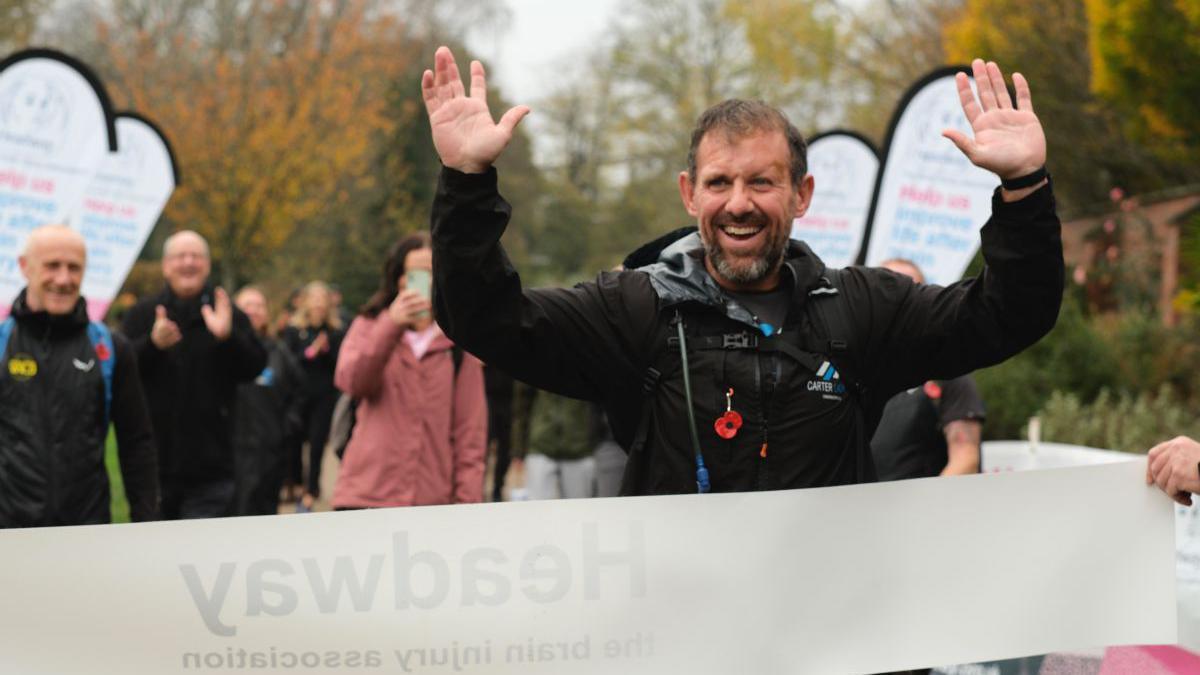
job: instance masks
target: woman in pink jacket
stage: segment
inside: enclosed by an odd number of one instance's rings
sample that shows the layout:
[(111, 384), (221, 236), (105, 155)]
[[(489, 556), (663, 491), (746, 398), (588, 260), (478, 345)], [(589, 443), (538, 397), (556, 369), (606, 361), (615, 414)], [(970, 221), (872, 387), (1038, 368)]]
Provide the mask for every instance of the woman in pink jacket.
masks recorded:
[(344, 338), (335, 371), (335, 386), (358, 400), (355, 425), (343, 459), (332, 501), (335, 508), (347, 509), (480, 502), (482, 498), (487, 419), (481, 362), (456, 349), (431, 318), (428, 281), (432, 260), (428, 233), (420, 233), (401, 240), (392, 250), (385, 265), (380, 288), (365, 305)]

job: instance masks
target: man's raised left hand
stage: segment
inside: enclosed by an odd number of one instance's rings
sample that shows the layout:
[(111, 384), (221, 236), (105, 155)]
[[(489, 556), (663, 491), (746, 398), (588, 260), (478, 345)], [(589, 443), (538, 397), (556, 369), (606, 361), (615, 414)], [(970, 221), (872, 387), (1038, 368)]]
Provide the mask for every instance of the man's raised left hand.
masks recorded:
[[(978, 100), (970, 87), (969, 79), (963, 72), (955, 76), (962, 109), (973, 129), (974, 139), (953, 128), (943, 131), (943, 136), (949, 139), (976, 165), (994, 173), (1004, 180), (1019, 178), (1033, 173), (1046, 164), (1046, 141), (1042, 126), (1034, 112), (1028, 83), (1020, 73), (1014, 73), (1012, 77), (1016, 98), (1015, 108), (1005, 86), (1002, 72), (996, 63), (974, 59), (972, 69), (978, 91)], [(1005, 199), (1011, 201), (1025, 196), (1042, 185), (1044, 181), (1024, 189), (1003, 191)]]
[(222, 288), (218, 287), (215, 291), (213, 307), (206, 305), (201, 305), (201, 314), (208, 330), (219, 342), (226, 340), (230, 336), (232, 329), (232, 304), (228, 295)]

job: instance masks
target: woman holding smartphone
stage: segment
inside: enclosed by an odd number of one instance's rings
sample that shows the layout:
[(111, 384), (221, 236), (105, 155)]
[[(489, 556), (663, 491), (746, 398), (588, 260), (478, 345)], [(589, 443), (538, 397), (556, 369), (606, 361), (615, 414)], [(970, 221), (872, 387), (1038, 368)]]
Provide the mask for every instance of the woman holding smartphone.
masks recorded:
[(338, 388), (357, 399), (356, 420), (345, 454), (333, 498), (334, 508), (343, 509), (482, 502), (487, 420), (481, 362), (457, 349), (432, 319), (429, 293), (432, 264), (429, 234), (420, 232), (396, 243), (385, 263), (379, 289), (363, 307), (345, 337), (334, 377)]

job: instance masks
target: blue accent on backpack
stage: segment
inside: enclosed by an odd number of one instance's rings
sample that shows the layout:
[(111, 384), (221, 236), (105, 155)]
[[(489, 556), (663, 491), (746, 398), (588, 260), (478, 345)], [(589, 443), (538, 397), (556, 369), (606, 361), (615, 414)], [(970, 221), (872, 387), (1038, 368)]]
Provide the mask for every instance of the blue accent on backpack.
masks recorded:
[(89, 321), (87, 332), (99, 359), (100, 352), (99, 348), (102, 344), (104, 348), (103, 353), (108, 357), (99, 360), (104, 383), (105, 401), (105, 421), (104, 425), (106, 432), (110, 420), (112, 397), (112, 384), (115, 368), (115, 348), (110, 331), (106, 325), (100, 322)]
[[(115, 349), (111, 334), (107, 326), (100, 322), (91, 321), (88, 325), (87, 332), (93, 348), (99, 352), (99, 347), (103, 344), (104, 352), (108, 358), (100, 359), (97, 352), (97, 358), (100, 362), (101, 372), (104, 382), (105, 404), (105, 426), (106, 430), (110, 420), (112, 396), (112, 384), (115, 368)], [(0, 325), (0, 361), (6, 357), (7, 346), (15, 324), (13, 317), (9, 315)]]
[(16, 321), (10, 316), (0, 323), (0, 360), (3, 360), (6, 355), (7, 345)]

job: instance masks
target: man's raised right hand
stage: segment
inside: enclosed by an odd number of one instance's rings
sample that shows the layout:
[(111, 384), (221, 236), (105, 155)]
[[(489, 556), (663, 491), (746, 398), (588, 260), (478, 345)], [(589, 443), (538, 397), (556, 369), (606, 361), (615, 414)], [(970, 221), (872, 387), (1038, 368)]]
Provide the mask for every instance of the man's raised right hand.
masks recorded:
[(181, 341), (182, 335), (176, 323), (168, 318), (167, 312), (164, 306), (158, 305), (156, 309), (156, 318), (150, 333), (150, 339), (157, 348), (164, 351), (171, 348)]
[(516, 106), (505, 113), (498, 123), (493, 121), (486, 99), (486, 81), (482, 63), (472, 60), (470, 94), (466, 94), (455, 60), (449, 48), (442, 46), (436, 50), (434, 71), (424, 70), (421, 84), (423, 99), (429, 116), (434, 144), (444, 166), (466, 173), (483, 173), (491, 166), (511, 140), (515, 127), (530, 110), (527, 106)]

